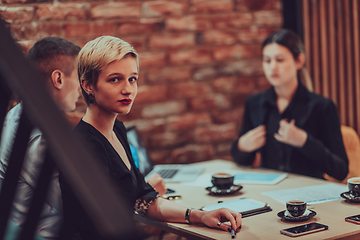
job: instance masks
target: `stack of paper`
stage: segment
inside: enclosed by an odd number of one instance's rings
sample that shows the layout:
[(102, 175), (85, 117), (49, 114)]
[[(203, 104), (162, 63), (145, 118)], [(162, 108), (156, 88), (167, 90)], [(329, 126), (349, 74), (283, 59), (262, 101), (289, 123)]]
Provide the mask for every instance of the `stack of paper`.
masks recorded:
[(212, 185), (211, 180), (213, 174), (216, 173), (220, 172), (232, 174), (234, 175), (234, 184), (269, 184), (271, 185), (276, 184), (286, 178), (288, 174), (286, 173), (268, 173), (259, 171), (255, 172), (251, 171), (251, 172), (235, 170), (227, 169), (223, 170), (219, 170), (215, 172), (200, 175), (195, 181), (189, 182), (182, 182), (183, 185), (189, 185), (194, 186), (207, 187)]
[(248, 184), (276, 184), (281, 181), (287, 177), (287, 173), (273, 173), (253, 172), (242, 172), (235, 174), (234, 180), (235, 184), (247, 183)]
[(340, 199), (340, 194), (348, 190), (346, 185), (340, 184), (331, 183), (322, 184), (311, 186), (296, 188), (287, 189), (274, 191), (264, 192), (262, 194), (276, 200), (281, 203), (285, 204), (289, 200), (298, 199), (306, 201), (309, 204), (313, 204), (325, 202)]

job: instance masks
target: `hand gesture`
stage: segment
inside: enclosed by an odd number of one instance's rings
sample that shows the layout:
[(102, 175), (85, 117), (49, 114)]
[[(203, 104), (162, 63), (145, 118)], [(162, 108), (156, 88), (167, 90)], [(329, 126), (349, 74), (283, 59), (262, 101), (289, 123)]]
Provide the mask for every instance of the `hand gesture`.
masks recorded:
[(303, 130), (295, 126), (295, 121), (294, 119), (289, 122), (288, 123), (286, 119), (282, 119), (279, 123), (279, 128), (278, 133), (274, 133), (274, 137), (277, 141), (296, 147), (300, 147), (304, 146), (305, 143), (307, 138), (307, 133)]
[(155, 175), (151, 175), (147, 180), (148, 183), (161, 195), (165, 194), (167, 191), (165, 184), (162, 177), (158, 174), (153, 174)]
[[(229, 231), (229, 228), (231, 228), (238, 232), (238, 230), (242, 223), (241, 216), (241, 214), (239, 213), (226, 208), (223, 208), (219, 209), (207, 212), (203, 215), (201, 219), (202, 223), (203, 223), (209, 227), (214, 227), (219, 228), (225, 231)], [(230, 225), (226, 224), (222, 222), (226, 222), (230, 220), (231, 226)]]
[(247, 152), (251, 152), (260, 148), (265, 144), (266, 140), (266, 130), (264, 125), (261, 125), (249, 131), (239, 138), (238, 143), (238, 148), (240, 151)]

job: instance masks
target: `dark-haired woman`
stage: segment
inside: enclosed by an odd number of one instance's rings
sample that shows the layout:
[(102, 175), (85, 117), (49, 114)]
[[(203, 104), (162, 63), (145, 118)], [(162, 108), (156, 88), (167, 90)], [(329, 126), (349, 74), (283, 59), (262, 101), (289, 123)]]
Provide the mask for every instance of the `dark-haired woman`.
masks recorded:
[(254, 161), (256, 153), (260, 151), (261, 159), (261, 167), (274, 169), (323, 179), (324, 172), (341, 181), (348, 175), (348, 161), (342, 138), (339, 119), (335, 105), (331, 100), (311, 92), (311, 81), (304, 66), (305, 62), (304, 48), (298, 36), (290, 30), (280, 30), (271, 34), (264, 42), (262, 46), (262, 56), (264, 73), (271, 86), (267, 91), (249, 97), (246, 102), (243, 120), (239, 138), (233, 143), (231, 151), (234, 161), (242, 165), (251, 165)]

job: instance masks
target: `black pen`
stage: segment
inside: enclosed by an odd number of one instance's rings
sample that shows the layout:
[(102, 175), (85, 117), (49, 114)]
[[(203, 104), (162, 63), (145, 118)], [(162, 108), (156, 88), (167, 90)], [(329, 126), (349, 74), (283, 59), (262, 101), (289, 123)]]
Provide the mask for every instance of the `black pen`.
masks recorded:
[(236, 233), (234, 229), (231, 229), (231, 235), (232, 239), (234, 239), (236, 235)]

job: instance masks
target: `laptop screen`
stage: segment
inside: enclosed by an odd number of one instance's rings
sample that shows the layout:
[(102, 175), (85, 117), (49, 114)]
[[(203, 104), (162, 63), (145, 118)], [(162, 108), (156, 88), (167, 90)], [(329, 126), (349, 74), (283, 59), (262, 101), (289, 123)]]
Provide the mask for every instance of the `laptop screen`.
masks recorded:
[(134, 126), (127, 128), (127, 136), (130, 147), (131, 153), (134, 160), (135, 164), (143, 175), (144, 176), (145, 176), (151, 171), (153, 167), (153, 163), (148, 154), (143, 141), (138, 131), (135, 126)]

